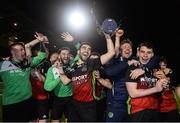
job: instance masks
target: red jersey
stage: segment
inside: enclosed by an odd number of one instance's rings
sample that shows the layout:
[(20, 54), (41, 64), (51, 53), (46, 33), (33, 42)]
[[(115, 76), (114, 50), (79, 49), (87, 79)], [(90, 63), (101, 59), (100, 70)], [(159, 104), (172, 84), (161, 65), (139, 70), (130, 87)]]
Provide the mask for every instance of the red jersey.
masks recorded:
[[(158, 98), (158, 94), (151, 94), (151, 95), (135, 98), (131, 98), (130, 102), (131, 106), (131, 113), (135, 113), (146, 109), (150, 109), (157, 110), (159, 109)], [(145, 89), (152, 88), (154, 86), (155, 78), (153, 76), (151, 71), (149, 69), (147, 74), (147, 72), (144, 74), (140, 76), (136, 79), (131, 79), (130, 75), (131, 71), (137, 68), (139, 68), (139, 66), (130, 66), (130, 67), (127, 72), (127, 82), (137, 83), (137, 89)]]
[(96, 59), (92, 59), (94, 60), (87, 59), (89, 60), (85, 63), (81, 64), (74, 64), (70, 69), (64, 70), (66, 71), (65, 73), (71, 78), (72, 82), (73, 95), (73, 99), (74, 99), (81, 102), (90, 102), (94, 100), (93, 94), (92, 79), (93, 76), (92, 73), (94, 69), (100, 68), (101, 64), (100, 63), (100, 58)]
[(90, 102), (94, 100), (93, 96), (92, 79), (92, 72), (88, 71), (88, 69), (86, 65), (87, 64), (79, 64), (81, 65), (76, 64), (75, 66), (76, 67), (71, 69), (74, 69), (70, 72), (71, 76), (72, 83), (73, 95), (73, 99), (74, 99), (81, 102)]
[(173, 110), (177, 109), (177, 104), (173, 94), (172, 90), (166, 90), (162, 92), (162, 95), (160, 101), (160, 112), (169, 112)]
[(46, 91), (44, 89), (44, 83), (36, 80), (37, 79), (33, 79), (31, 76), (30, 78), (32, 86), (32, 94), (33, 98), (40, 100), (48, 99), (48, 95)]
[(92, 75), (90, 74), (79, 74), (79, 72), (77, 72), (77, 75), (72, 77), (73, 94), (73, 98), (78, 101), (83, 102), (88, 102), (93, 101), (92, 90)]
[[(159, 108), (158, 100), (158, 96), (157, 94), (154, 94), (150, 95), (142, 97), (136, 98), (132, 98), (130, 102), (131, 106), (131, 113), (135, 113), (146, 109), (151, 109), (158, 110)], [(147, 82), (143, 81), (140, 81), (142, 82), (138, 82), (137, 87), (140, 89), (146, 89), (148, 88), (147, 85), (142, 85)]]

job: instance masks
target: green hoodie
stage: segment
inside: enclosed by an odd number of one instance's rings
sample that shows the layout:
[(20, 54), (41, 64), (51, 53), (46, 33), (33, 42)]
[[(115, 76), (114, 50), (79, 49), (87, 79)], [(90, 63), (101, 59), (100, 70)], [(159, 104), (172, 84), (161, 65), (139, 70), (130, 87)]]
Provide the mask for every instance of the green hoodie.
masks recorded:
[(44, 86), (45, 90), (50, 91), (54, 90), (55, 95), (58, 97), (65, 97), (72, 96), (72, 83), (70, 82), (69, 84), (65, 85), (64, 85), (60, 79), (58, 70), (56, 70), (58, 69), (54, 67), (50, 67), (48, 70)]
[(32, 63), (31, 61), (30, 67), (28, 67), (24, 69), (20, 68), (15, 65), (10, 61), (1, 61), (0, 64), (0, 76), (3, 82), (3, 95), (2, 93), (3, 101), (3, 105), (7, 105), (17, 103), (25, 100), (31, 97), (32, 96), (32, 92), (31, 83), (29, 79), (30, 74), (31, 70), (31, 67), (38, 65), (46, 56), (46, 54), (42, 52), (40, 52), (38, 56), (32, 58)]

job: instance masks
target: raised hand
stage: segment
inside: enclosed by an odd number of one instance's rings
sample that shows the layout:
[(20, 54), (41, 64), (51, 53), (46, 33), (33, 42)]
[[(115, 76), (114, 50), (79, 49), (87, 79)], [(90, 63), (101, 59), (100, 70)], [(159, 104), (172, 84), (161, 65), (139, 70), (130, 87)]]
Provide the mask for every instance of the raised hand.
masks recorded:
[(45, 36), (41, 33), (35, 32), (35, 35), (34, 35), (36, 39), (43, 43), (49, 43), (47, 36)]
[(121, 29), (118, 29), (115, 34), (117, 38), (118, 37), (121, 37), (124, 33), (125, 32)]
[(111, 38), (110, 34), (108, 34), (104, 32), (103, 33), (106, 39), (111, 39)]
[(61, 35), (61, 39), (62, 37), (64, 41), (71, 42), (74, 40), (74, 37), (70, 34), (67, 32), (63, 32)]

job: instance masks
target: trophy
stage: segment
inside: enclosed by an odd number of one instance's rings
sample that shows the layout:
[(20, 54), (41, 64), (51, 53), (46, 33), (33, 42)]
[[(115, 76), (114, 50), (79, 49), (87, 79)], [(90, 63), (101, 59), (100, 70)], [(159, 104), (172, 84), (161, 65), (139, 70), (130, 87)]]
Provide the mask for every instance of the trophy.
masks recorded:
[(102, 26), (102, 28), (103, 32), (112, 36), (114, 35), (115, 31), (118, 27), (118, 26), (115, 20), (111, 18), (107, 18), (103, 21)]

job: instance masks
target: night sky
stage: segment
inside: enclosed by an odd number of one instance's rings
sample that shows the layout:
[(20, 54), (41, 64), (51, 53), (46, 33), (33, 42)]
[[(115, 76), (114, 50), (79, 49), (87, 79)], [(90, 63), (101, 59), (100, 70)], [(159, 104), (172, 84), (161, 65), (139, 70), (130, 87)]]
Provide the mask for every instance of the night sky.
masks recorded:
[[(177, 52), (180, 52), (178, 43), (180, 40), (180, 30), (179, 32), (180, 22), (179, 16), (180, 10), (180, 4), (179, 0), (162, 1), (154, 0), (1, 0), (0, 7), (0, 56), (7, 56), (7, 45), (8, 37), (16, 35), (20, 41), (28, 42), (33, 39), (33, 35), (35, 31), (42, 32), (47, 35), (50, 41), (50, 45), (48, 46), (53, 52), (53, 49), (57, 49), (64, 45), (70, 45), (63, 42), (59, 35), (61, 32), (66, 31), (70, 32), (76, 36), (77, 40), (89, 40), (94, 46), (94, 50), (103, 53), (106, 51), (104, 37), (100, 36), (96, 31), (96, 27), (92, 18), (91, 23), (91, 28), (83, 28), (83, 33), (75, 31), (77, 32), (72, 31), (72, 28), (68, 28), (64, 25), (67, 23), (64, 18), (64, 12), (68, 6), (79, 5), (83, 5), (90, 14), (90, 10), (93, 9), (97, 19), (101, 24), (105, 18), (113, 18), (125, 31), (124, 38), (129, 38), (134, 42), (134, 50), (138, 44), (142, 41), (149, 41), (153, 43), (156, 50), (156, 54), (163, 56), (167, 58), (169, 62), (169, 66), (173, 69), (176, 74), (180, 73), (179, 61), (180, 54)], [(13, 26), (13, 22), (17, 22), (18, 26)], [(179, 75), (176, 79), (180, 80)]]

